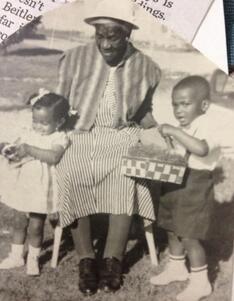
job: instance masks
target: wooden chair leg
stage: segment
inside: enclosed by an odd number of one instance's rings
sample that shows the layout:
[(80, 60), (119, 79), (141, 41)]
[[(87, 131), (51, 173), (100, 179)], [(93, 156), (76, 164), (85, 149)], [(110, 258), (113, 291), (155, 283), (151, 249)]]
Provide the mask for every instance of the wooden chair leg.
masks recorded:
[(57, 266), (59, 254), (59, 251), (61, 240), (63, 230), (62, 227), (58, 226), (56, 226), (54, 233), (54, 239), (53, 250), (51, 262), (51, 266), (52, 268), (56, 268)]
[(234, 239), (233, 241), (233, 245), (232, 260), (232, 290), (231, 295), (232, 293), (232, 299), (230, 300), (234, 301)]
[(145, 233), (146, 239), (148, 246), (150, 256), (152, 265), (157, 266), (158, 266), (157, 248), (156, 247), (153, 234), (153, 225), (149, 226), (145, 229)]

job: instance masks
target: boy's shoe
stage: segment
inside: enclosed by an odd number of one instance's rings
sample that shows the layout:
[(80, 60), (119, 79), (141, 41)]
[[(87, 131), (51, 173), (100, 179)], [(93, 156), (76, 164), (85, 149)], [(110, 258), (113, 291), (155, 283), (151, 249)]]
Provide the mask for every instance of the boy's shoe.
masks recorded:
[(176, 300), (179, 301), (198, 301), (202, 298), (206, 297), (212, 293), (212, 288), (210, 283), (207, 277), (200, 277), (202, 276), (192, 272), (190, 278), (190, 282), (186, 289), (182, 292), (176, 296)]
[(179, 301), (198, 301), (205, 297), (209, 296), (212, 292), (212, 289), (210, 284), (207, 284), (199, 287), (195, 287), (190, 284), (189, 285), (182, 293), (181, 293), (176, 296), (176, 300)]
[(172, 282), (181, 281), (185, 281), (189, 278), (189, 274), (187, 269), (184, 263), (184, 259), (183, 261), (180, 261), (170, 260), (166, 267), (164, 271), (158, 275), (151, 277), (150, 282), (152, 283), (151, 284), (160, 286), (165, 285), (167, 285)]
[(24, 258), (22, 257), (17, 257), (12, 255), (14, 254), (10, 253), (9, 253), (8, 257), (3, 260), (0, 264), (0, 269), (7, 269), (18, 268), (24, 266), (25, 262), (24, 263)]
[(32, 257), (28, 256), (27, 261), (26, 269), (27, 275), (32, 276), (39, 276), (40, 274), (39, 264), (38, 257)]

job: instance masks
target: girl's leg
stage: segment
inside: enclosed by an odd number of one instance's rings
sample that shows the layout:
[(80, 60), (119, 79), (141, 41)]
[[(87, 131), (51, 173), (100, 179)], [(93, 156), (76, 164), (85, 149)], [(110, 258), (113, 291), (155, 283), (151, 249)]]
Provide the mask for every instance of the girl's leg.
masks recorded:
[(29, 220), (26, 214), (26, 213), (16, 211), (14, 215), (13, 230), (12, 239), (12, 243), (18, 245), (24, 245), (26, 239), (28, 224)]
[(46, 216), (45, 214), (31, 213), (29, 215), (29, 233), (28, 231), (29, 244), (35, 248), (41, 248), (42, 243), (43, 239), (44, 224), (45, 222)]
[(188, 279), (188, 273), (187, 269), (185, 265), (185, 260), (184, 247), (180, 238), (175, 235), (175, 233), (171, 232), (167, 232), (168, 236), (169, 250), (169, 261), (164, 271), (160, 274), (151, 278), (151, 283), (155, 285), (166, 285), (172, 282), (177, 281), (184, 281)]
[(209, 295), (212, 291), (211, 285), (208, 279), (207, 266), (206, 256), (204, 248), (199, 240), (195, 239), (191, 239), (183, 238), (182, 242), (187, 253), (191, 268), (190, 282), (188, 286), (181, 294), (177, 295), (177, 300), (182, 301), (190, 300), (191, 301), (197, 301), (204, 297)]
[(23, 266), (24, 264), (24, 257), (23, 259), (24, 251), (24, 245), (26, 237), (27, 230), (28, 224), (28, 219), (25, 213), (15, 211), (14, 217), (12, 238), (11, 252), (9, 253), (8, 257), (3, 260), (0, 264), (0, 269), (9, 269)]
[(29, 244), (27, 262), (27, 274), (33, 276), (39, 275), (40, 271), (39, 270), (39, 265), (38, 261), (41, 249), (43, 238), (44, 222), (45, 224), (46, 214), (30, 213), (29, 216), (30, 216), (29, 221), (29, 234), (28, 232), (29, 240)]

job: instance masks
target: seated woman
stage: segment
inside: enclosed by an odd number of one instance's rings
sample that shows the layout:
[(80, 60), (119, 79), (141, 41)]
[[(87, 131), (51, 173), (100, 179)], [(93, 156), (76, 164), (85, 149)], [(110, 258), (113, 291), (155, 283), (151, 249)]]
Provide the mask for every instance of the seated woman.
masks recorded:
[[(106, 1), (105, 8), (110, 7), (108, 16), (104, 16), (103, 12), (94, 17), (84, 20), (89, 24), (94, 26), (96, 31), (95, 42), (69, 50), (63, 56), (61, 60), (58, 92), (69, 99), (71, 107), (79, 112), (79, 118), (71, 137), (71, 147), (68, 149), (58, 167), (59, 196), (60, 206), (61, 226), (71, 225), (73, 240), (80, 260), (79, 265), (79, 289), (85, 294), (93, 294), (100, 288), (106, 291), (114, 291), (120, 288), (122, 277), (122, 262), (133, 214), (138, 214), (151, 221), (155, 219), (150, 192), (145, 181), (123, 176), (121, 172), (121, 157), (127, 154), (128, 148), (137, 142), (139, 133), (142, 128), (148, 128), (157, 125), (152, 115), (152, 98), (160, 78), (160, 70), (154, 62), (134, 47), (129, 41), (131, 31), (138, 27), (123, 17), (123, 10), (120, 5), (115, 9), (112, 1)], [(101, 264), (98, 270), (93, 248), (89, 216), (104, 213), (109, 215), (109, 225), (103, 257)]]

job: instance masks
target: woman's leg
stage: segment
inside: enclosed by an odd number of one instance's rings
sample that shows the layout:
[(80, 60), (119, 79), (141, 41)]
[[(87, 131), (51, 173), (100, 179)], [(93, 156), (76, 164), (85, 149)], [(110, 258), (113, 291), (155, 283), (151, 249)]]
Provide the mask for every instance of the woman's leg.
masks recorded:
[(91, 295), (97, 291), (98, 282), (97, 277), (97, 270), (94, 250), (93, 249), (91, 230), (90, 217), (89, 216), (78, 219), (71, 227), (71, 231), (75, 247), (79, 257), (79, 288), (82, 293), (86, 295)]
[(122, 262), (128, 238), (132, 217), (127, 215), (109, 215), (109, 226), (108, 231), (101, 269), (100, 273), (100, 277), (99, 288), (105, 291), (115, 291), (119, 289), (122, 283)]
[(199, 240), (195, 239), (182, 238), (182, 242), (187, 253), (191, 268), (190, 282), (187, 288), (181, 293), (177, 296), (177, 300), (182, 301), (190, 300), (193, 301), (198, 301), (203, 297), (207, 296), (211, 293), (212, 289), (210, 283), (208, 279), (207, 266), (206, 256), (204, 248)]
[(40, 274), (39, 267), (39, 262), (38, 262), (42, 244), (43, 240), (44, 225), (46, 217), (46, 214), (30, 213), (29, 216), (29, 234), (28, 232), (29, 240), (29, 245), (27, 261), (27, 274), (33, 276), (39, 275)]
[(184, 247), (182, 243), (181, 239), (172, 232), (168, 231), (167, 234), (168, 234), (169, 254), (169, 261), (164, 271), (160, 274), (151, 278), (151, 283), (155, 285), (166, 285), (172, 282), (177, 281), (183, 281), (187, 280), (188, 276), (188, 272), (186, 267), (185, 264), (185, 260)]
[(91, 227), (90, 217), (88, 215), (87, 217), (83, 217), (81, 218), (71, 226), (71, 231), (75, 247), (76, 250), (79, 257), (79, 261), (85, 258), (90, 258), (94, 259), (95, 257), (92, 240)]
[(116, 258), (120, 261), (122, 261), (127, 242), (132, 219), (132, 217), (124, 214), (122, 215), (110, 215), (109, 218), (109, 225), (108, 232), (106, 240), (106, 244), (104, 252), (103, 258)]

